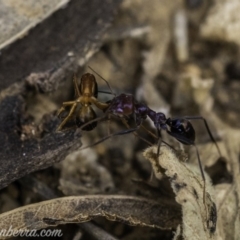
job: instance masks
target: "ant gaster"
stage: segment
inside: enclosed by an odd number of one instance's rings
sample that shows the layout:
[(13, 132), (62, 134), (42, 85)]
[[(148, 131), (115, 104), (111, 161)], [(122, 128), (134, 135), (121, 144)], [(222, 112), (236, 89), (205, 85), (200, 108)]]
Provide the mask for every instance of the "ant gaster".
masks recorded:
[[(91, 105), (94, 104), (98, 108), (102, 110), (106, 109), (108, 106), (108, 104), (99, 102), (97, 99), (98, 91), (98, 86), (95, 77), (91, 73), (87, 73), (82, 76), (79, 86), (78, 84), (76, 74), (73, 79), (74, 85), (75, 93), (77, 97), (74, 101), (63, 102), (62, 107), (58, 110), (57, 116), (59, 116), (64, 110), (65, 112), (66, 107), (71, 107), (68, 114), (57, 128), (57, 131), (60, 131), (64, 126), (70, 119), (74, 119), (78, 127), (82, 126), (83, 124), (97, 118), (97, 116)], [(92, 123), (88, 124), (81, 129), (89, 131), (93, 129), (97, 126), (97, 121), (93, 121)]]

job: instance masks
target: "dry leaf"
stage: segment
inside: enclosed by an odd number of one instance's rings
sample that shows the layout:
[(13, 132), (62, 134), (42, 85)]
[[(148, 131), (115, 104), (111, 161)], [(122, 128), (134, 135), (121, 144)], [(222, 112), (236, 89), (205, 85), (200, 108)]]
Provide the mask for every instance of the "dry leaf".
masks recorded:
[(176, 200), (182, 207), (182, 211), (183, 215), (182, 220), (182, 235), (184, 240), (197, 239), (201, 240), (204, 239), (215, 239), (214, 231), (215, 232), (217, 217), (216, 207), (214, 197), (215, 199), (213, 188), (209, 179), (206, 175), (206, 202), (204, 205), (203, 196), (203, 180), (198, 167), (196, 166), (181, 162), (170, 148), (166, 146), (161, 146), (161, 153), (158, 159), (156, 155), (157, 149), (156, 147), (152, 147), (146, 150), (144, 153), (145, 158), (151, 162), (154, 172), (157, 178), (161, 178), (162, 174), (161, 173), (163, 169), (171, 184), (173, 190), (176, 195)]
[(101, 216), (113, 221), (120, 221), (132, 225), (136, 225), (154, 227), (164, 229), (169, 229), (176, 228), (179, 223), (181, 213), (180, 213), (179, 208), (147, 199), (136, 197), (110, 195), (106, 196), (102, 195), (95, 195), (91, 196), (71, 197), (64, 197), (29, 205), (4, 213), (0, 215), (0, 230), (8, 230), (10, 225), (12, 231), (25, 230), (29, 230), (33, 229), (36, 230), (52, 226), (56, 226), (60, 224), (85, 222), (97, 217)]

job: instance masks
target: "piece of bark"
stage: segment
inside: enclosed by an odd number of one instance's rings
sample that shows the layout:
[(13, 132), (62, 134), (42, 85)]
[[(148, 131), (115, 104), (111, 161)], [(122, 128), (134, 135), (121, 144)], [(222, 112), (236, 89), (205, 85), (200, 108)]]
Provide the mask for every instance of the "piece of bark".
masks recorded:
[(72, 0), (67, 7), (56, 12), (51, 16), (30, 32), (28, 36), (14, 43), (1, 51), (0, 62), (0, 90), (4, 89), (17, 82), (21, 91), (24, 89), (25, 84), (22, 80), (27, 80), (27, 85), (33, 86), (42, 92), (54, 91), (64, 79), (75, 71), (79, 65), (82, 66), (97, 50), (101, 46), (103, 35), (113, 19), (114, 14), (122, 0), (107, 1), (109, 0), (98, 1), (96, 0)]
[(39, 23), (48, 17), (53, 13), (66, 5), (70, 0), (54, 0), (50, 1), (46, 0), (42, 0), (38, 1), (32, 0), (24, 1), (26, 0), (12, 1), (0, 0), (0, 49), (4, 48), (18, 39), (24, 37), (28, 33), (30, 29), (35, 27)]
[(0, 103), (0, 157), (1, 155), (0, 162), (1, 166), (0, 173), (0, 189), (6, 186), (10, 183), (32, 172), (49, 167), (55, 163), (63, 160), (69, 152), (78, 149), (81, 145), (80, 134), (76, 134), (74, 130), (70, 130), (65, 132), (55, 132), (56, 128), (60, 121), (54, 116), (50, 115), (44, 118), (42, 124), (42, 131), (34, 136), (34, 134), (28, 136), (25, 132), (23, 140), (23, 130), (28, 128), (33, 129), (29, 132), (38, 131), (27, 120), (26, 114), (24, 110), (24, 101), (22, 97), (18, 96), (10, 96), (12, 97), (7, 97)]

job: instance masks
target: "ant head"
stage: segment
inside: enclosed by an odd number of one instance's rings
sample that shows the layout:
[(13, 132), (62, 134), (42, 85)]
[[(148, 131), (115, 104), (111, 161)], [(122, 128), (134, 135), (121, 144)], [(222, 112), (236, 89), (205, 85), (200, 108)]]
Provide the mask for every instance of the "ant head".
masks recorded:
[(195, 138), (195, 131), (191, 123), (186, 119), (174, 119), (168, 118), (166, 122), (166, 124), (170, 127), (170, 131), (168, 131), (169, 134), (174, 137), (180, 142), (187, 145), (191, 145), (194, 144)]

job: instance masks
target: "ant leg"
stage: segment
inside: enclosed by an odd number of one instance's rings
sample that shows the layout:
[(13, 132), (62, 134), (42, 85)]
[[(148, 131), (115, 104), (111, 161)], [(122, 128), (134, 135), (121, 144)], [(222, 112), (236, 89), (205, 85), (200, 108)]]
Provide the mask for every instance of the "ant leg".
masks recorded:
[(158, 144), (157, 153), (157, 157), (159, 157), (160, 151), (160, 149), (162, 141), (161, 133), (159, 128), (157, 128), (158, 138)]
[(149, 130), (143, 125), (141, 123), (140, 127), (144, 129), (147, 133), (153, 137), (153, 138), (158, 139), (158, 138), (154, 133)]
[(71, 101), (67, 102), (63, 102), (62, 106), (58, 111), (56, 115), (58, 116), (64, 111), (66, 106), (69, 106), (74, 104), (76, 102), (74, 101)]
[(221, 152), (216, 141), (213, 136), (211, 132), (208, 124), (206, 120), (206, 119), (201, 116), (195, 116), (189, 117), (191, 116), (187, 116), (183, 118), (186, 118), (184, 119), (193, 120), (202, 120), (204, 123), (210, 138), (215, 145), (217, 149), (220, 156), (222, 156), (221, 153)]
[[(100, 90), (98, 90), (98, 93), (101, 93), (113, 95), (111, 92), (104, 91)], [(115, 95), (115, 94), (114, 93), (114, 95)]]
[(205, 205), (206, 191), (206, 181), (203, 169), (200, 158), (200, 155), (197, 147), (194, 142), (189, 139), (185, 137), (171, 132), (167, 130), (167, 133), (175, 138), (179, 141), (180, 139), (180, 142), (186, 145), (191, 145), (195, 147), (197, 155), (198, 163), (200, 170), (201, 175), (203, 180), (203, 202)]
[(200, 159), (200, 157), (199, 152), (196, 145), (194, 144), (192, 145), (195, 147), (197, 155), (198, 162), (201, 174), (203, 181), (203, 202), (205, 205), (206, 200), (205, 202), (206, 196), (206, 181), (205, 176), (202, 165)]
[[(152, 136), (156, 139), (159, 140), (159, 137), (158, 137), (153, 133), (147, 129), (146, 130), (146, 126), (145, 128), (141, 123), (140, 127), (142, 127), (148, 134)], [(172, 150), (176, 151), (176, 149), (174, 149), (174, 147), (168, 143), (162, 140), (162, 137), (161, 139), (161, 143), (163, 143), (170, 147)], [(160, 150), (159, 151), (160, 153)]]
[(82, 126), (78, 129), (83, 130), (83, 128), (84, 128), (88, 125), (101, 120), (105, 119), (106, 116), (102, 116), (104, 117), (99, 117), (89, 121), (82, 125), (80, 125)]
[[(153, 133), (147, 129), (142, 125), (142, 121), (139, 126), (141, 127), (149, 134), (160, 141), (161, 142), (157, 143), (161, 145), (162, 142), (168, 146), (175, 151), (176, 150), (172, 147), (174, 146), (172, 146), (166, 142), (162, 140), (159, 128), (158, 131), (158, 137)], [(142, 137), (137, 133), (134, 133), (135, 137), (136, 135), (137, 137), (151, 146), (153, 144), (151, 143)], [(125, 119), (121, 118), (122, 121), (129, 130), (130, 128), (130, 127)], [(160, 147), (158, 147), (158, 154), (159, 156), (160, 148)], [(135, 120), (136, 122), (136, 117)]]
[(56, 131), (60, 131), (62, 128), (67, 122), (71, 117), (72, 116), (74, 111), (75, 111), (77, 104), (77, 102), (75, 102), (73, 103), (68, 115), (62, 122), (58, 127)]
[[(139, 135), (138, 133), (134, 132), (133, 133), (134, 135), (140, 139), (145, 142), (150, 146), (153, 144), (151, 143)], [(125, 118), (122, 117), (120, 118), (123, 124), (129, 129), (131, 129)], [(135, 128), (137, 129), (140, 127)]]
[(115, 136), (128, 134), (137, 130), (139, 129), (137, 127), (135, 128), (125, 130), (115, 133), (109, 135), (103, 138), (91, 145), (89, 145), (80, 149), (81, 150), (91, 147), (95, 146), (104, 141), (110, 138)]

